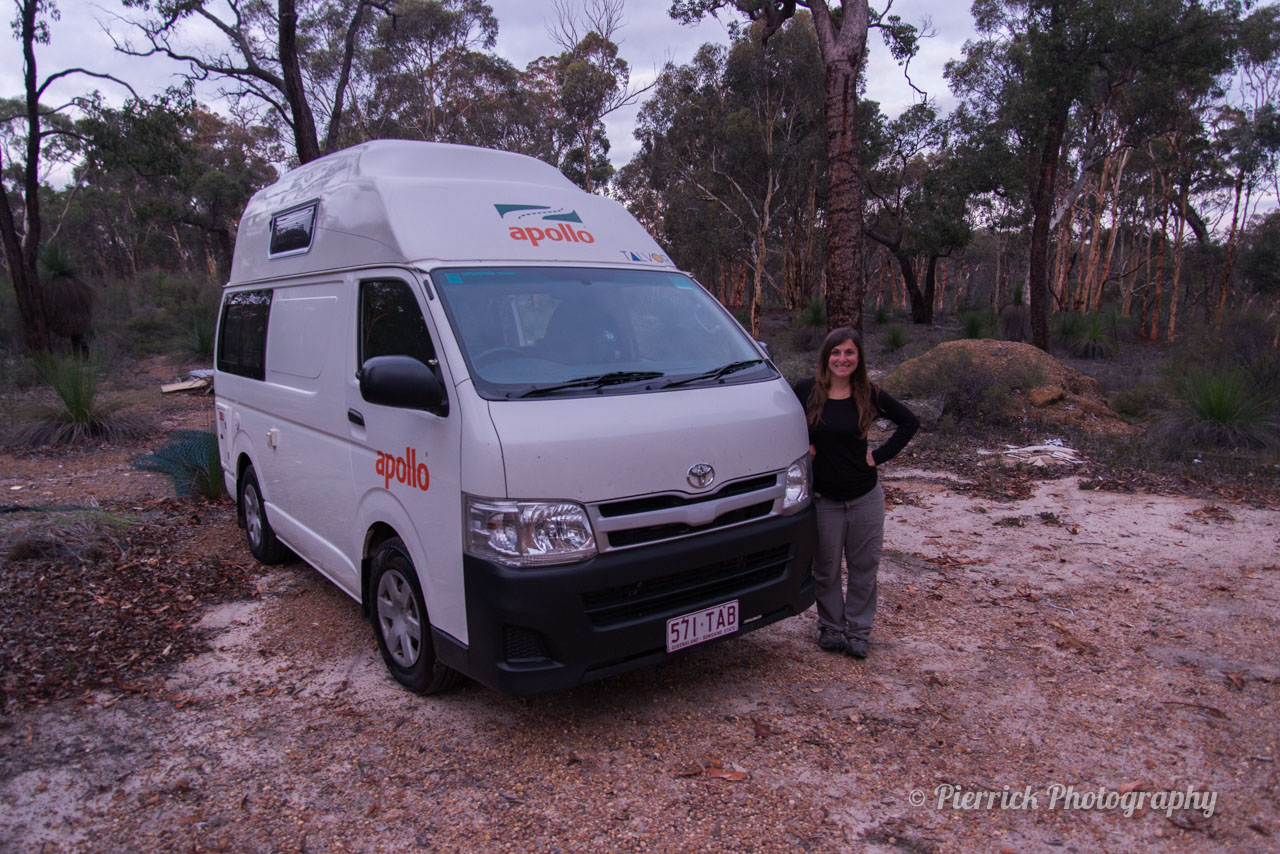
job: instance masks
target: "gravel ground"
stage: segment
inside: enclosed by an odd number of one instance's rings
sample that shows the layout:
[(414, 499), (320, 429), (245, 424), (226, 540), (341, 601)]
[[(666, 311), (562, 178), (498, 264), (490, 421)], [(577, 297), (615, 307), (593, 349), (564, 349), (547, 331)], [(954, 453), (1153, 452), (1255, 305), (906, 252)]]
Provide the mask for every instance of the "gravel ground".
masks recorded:
[[(513, 700), (472, 684), (433, 699), (410, 696), (387, 677), (359, 608), (301, 563), (260, 577), (260, 596), (212, 608), (200, 626), (209, 649), (125, 692), (108, 688), (41, 706), (11, 704), (0, 728), (0, 849), (27, 851), (370, 851), (412, 848), (447, 851), (775, 851), (1272, 850), (1278, 833), (1276, 616), (1280, 587), (1278, 512), (1187, 498), (1080, 490), (1076, 478), (1044, 481), (1022, 502), (995, 502), (963, 493), (964, 482), (927, 471), (900, 470), (893, 476), (880, 614), (869, 660), (860, 662), (816, 649), (812, 613), (650, 669), (557, 695)], [(1207, 799), (1199, 809), (1123, 809), (1139, 796), (1192, 789)], [(1111, 809), (1087, 809), (1083, 795), (1100, 791), (1130, 798)], [(967, 810), (944, 787), (995, 794)], [(240, 548), (233, 519), (225, 513), (208, 524)], [(1074, 787), (1075, 801), (1051, 803), (1054, 785)]]

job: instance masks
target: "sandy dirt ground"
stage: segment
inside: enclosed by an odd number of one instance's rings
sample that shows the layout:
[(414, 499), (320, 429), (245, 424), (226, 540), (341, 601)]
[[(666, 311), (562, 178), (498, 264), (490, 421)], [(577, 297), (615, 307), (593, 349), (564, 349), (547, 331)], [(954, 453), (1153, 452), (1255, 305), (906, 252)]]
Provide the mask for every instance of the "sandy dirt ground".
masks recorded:
[[(1101, 491), (1076, 476), (1042, 480), (1023, 501), (993, 501), (947, 473), (914, 469), (909, 455), (885, 469), (889, 509), (877, 624), (865, 662), (818, 650), (812, 612), (648, 669), (555, 695), (515, 700), (468, 682), (444, 695), (421, 699), (388, 678), (361, 609), (301, 562), (258, 575), (258, 595), (204, 612), (204, 651), (154, 673), (145, 690), (104, 688), (41, 705), (10, 702), (0, 720), (0, 851), (33, 851), (708, 851), (922, 852), (1273, 851), (1280, 845), (1280, 655), (1280, 510), (1220, 500)], [(163, 495), (165, 480), (129, 469), (126, 454), (69, 460), (65, 484), (95, 482), (95, 504), (135, 503)], [(245, 548), (228, 506), (201, 516), (202, 543), (238, 560)], [(29, 459), (0, 459), (0, 487), (38, 494), (58, 477)]]

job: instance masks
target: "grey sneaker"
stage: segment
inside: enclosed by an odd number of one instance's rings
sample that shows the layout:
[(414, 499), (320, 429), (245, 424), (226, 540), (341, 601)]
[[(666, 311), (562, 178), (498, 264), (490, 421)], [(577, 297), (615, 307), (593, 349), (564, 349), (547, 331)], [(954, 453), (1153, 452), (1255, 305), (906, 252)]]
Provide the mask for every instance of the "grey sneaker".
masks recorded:
[(846, 640), (844, 634), (840, 631), (836, 629), (827, 627), (821, 627), (818, 642), (821, 649), (828, 651), (837, 652), (846, 650)]
[(849, 637), (845, 642), (843, 651), (852, 657), (858, 659), (865, 659), (868, 654), (868, 646), (867, 641), (861, 638), (853, 637)]

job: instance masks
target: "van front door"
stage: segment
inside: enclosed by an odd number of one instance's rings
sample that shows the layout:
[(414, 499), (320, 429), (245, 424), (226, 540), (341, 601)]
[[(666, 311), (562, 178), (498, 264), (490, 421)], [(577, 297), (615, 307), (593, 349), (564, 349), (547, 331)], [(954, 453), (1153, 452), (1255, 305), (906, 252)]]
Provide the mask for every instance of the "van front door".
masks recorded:
[(375, 404), (361, 397), (357, 369), (369, 359), (380, 356), (411, 356), (433, 370), (450, 399), (456, 393), (447, 366), (438, 358), (434, 335), (420, 301), (425, 299), (423, 287), (401, 270), (395, 274), (359, 281), (356, 358), (348, 388), (348, 418), (361, 534), (367, 537), (376, 525), (389, 525), (404, 542), (414, 563), (433, 626), (465, 640), (465, 615), (461, 577), (461, 492), (460, 477), (461, 417), (454, 407), (445, 414)]

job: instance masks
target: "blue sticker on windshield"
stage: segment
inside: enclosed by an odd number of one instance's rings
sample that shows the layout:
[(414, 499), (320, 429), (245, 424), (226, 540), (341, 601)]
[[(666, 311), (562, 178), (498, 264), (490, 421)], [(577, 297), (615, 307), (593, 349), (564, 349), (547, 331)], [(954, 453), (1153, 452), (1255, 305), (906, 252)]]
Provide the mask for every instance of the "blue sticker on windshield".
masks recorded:
[(462, 277), (457, 274), (452, 273), (448, 273), (445, 277), (447, 281), (451, 284), (462, 284)]

